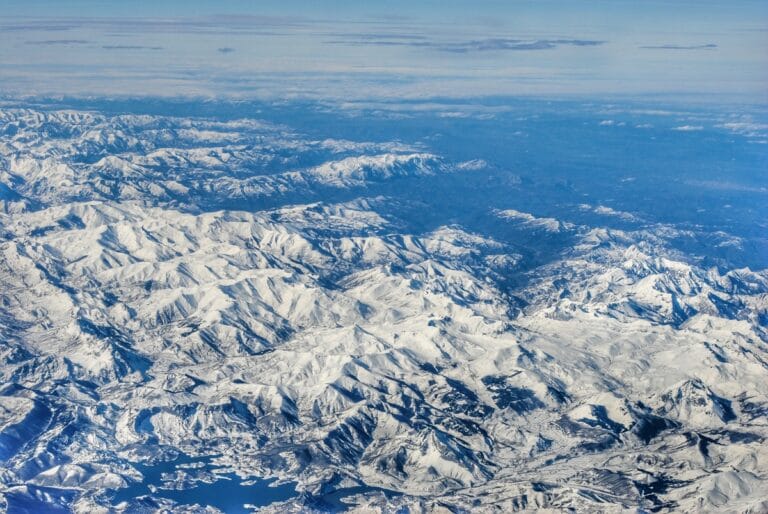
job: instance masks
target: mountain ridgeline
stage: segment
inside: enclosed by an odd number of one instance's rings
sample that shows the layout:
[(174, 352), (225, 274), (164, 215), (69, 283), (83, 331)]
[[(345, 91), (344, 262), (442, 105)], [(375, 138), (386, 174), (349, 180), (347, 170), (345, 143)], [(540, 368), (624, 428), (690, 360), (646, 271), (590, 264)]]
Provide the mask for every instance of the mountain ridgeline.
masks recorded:
[[(281, 120), (117, 113), (92, 109), (5, 105), (0, 110), (0, 502), (10, 512), (209, 512), (213, 511), (324, 512), (367, 508), (374, 512), (508, 512), (543, 508), (591, 511), (761, 512), (768, 509), (768, 270), (758, 265), (765, 236), (679, 219), (661, 219), (633, 206), (644, 201), (643, 179), (610, 182), (632, 201), (610, 203), (581, 194), (578, 177), (530, 175), (484, 153), (450, 156), (444, 141), (414, 135), (411, 142), (371, 134), (371, 141), (308, 135), (324, 128), (291, 128)], [(644, 127), (630, 129), (662, 139), (705, 136)], [(238, 508), (220, 503), (234, 493)], [(597, 131), (625, 129), (592, 123)]]

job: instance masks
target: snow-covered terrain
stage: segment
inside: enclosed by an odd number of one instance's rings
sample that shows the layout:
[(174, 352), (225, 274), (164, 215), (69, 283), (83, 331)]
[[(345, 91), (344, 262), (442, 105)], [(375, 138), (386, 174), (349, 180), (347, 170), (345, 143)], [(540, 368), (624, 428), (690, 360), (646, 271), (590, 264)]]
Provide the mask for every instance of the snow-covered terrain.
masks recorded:
[[(369, 512), (517, 511), (544, 508), (582, 511), (768, 512), (768, 271), (736, 265), (711, 266), (678, 243), (697, 236), (719, 248), (742, 243), (739, 236), (647, 220), (643, 215), (574, 199), (574, 212), (627, 224), (621, 227), (473, 201), (495, 229), (486, 233), (463, 212), (429, 213), (429, 196), (446, 180), (481, 181), (496, 171), (481, 157), (456, 161), (415, 143), (314, 139), (282, 124), (256, 120), (121, 114), (6, 107), (0, 112), (0, 502), (9, 512), (64, 511), (87, 512), (228, 511), (215, 491), (223, 482), (242, 479), (243, 503), (266, 512), (324, 512), (350, 507)], [(247, 489), (269, 477), (297, 492), (269, 503)], [(211, 486), (210, 500), (190, 507), (167, 491)], [(147, 482), (151, 465), (169, 468), (145, 495), (121, 494)], [(504, 186), (519, 191), (527, 182), (505, 175)], [(445, 220), (425, 229), (420, 222), (433, 214)]]

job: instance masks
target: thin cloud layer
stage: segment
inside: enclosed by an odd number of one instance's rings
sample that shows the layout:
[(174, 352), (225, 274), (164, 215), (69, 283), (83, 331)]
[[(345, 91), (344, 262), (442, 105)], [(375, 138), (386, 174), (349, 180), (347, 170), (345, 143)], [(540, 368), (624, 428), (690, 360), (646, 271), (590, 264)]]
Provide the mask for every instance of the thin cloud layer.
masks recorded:
[[(387, 96), (611, 93), (622, 94), (661, 92), (674, 95), (690, 91), (752, 97), (751, 101), (765, 101), (766, 57), (759, 32), (744, 32), (760, 19), (756, 13), (737, 12), (711, 5), (686, 11), (685, 24), (673, 16), (678, 8), (664, 7), (653, 24), (641, 16), (647, 11), (626, 3), (621, 15), (598, 5), (584, 11), (564, 2), (560, 11), (530, 3), (526, 8), (466, 2), (465, 8), (451, 1), (439, 7), (404, 1), (397, 17), (373, 14), (361, 4), (343, 10), (320, 6), (298, 10), (281, 1), (268, 9), (260, 2), (222, 11), (217, 8), (185, 9), (180, 0), (178, 9), (167, 8), (164, 1), (133, 8), (84, 0), (60, 2), (44, 16), (21, 0), (8, 0), (19, 3), (16, 14), (4, 12), (0, 24), (0, 93), (75, 94), (119, 93), (217, 95), (266, 95), (366, 97)], [(77, 2), (93, 4), (93, 8), (75, 8)], [(108, 59), (108, 54), (123, 54), (127, 59)], [(741, 65), (735, 73), (733, 65), (736, 59)], [(632, 25), (633, 31), (615, 30)]]
[(161, 50), (164, 48), (160, 46), (154, 46), (132, 45), (103, 45), (101, 49), (110, 50)]
[(672, 44), (658, 45), (641, 46), (640, 49), (667, 50), (709, 50), (716, 49), (719, 45), (712, 43), (696, 45), (676, 45)]
[(430, 41), (421, 36), (407, 35), (373, 35), (366, 37), (355, 36), (349, 39), (338, 39), (325, 42), (331, 44), (355, 46), (397, 46), (427, 48), (431, 48), (438, 51), (454, 53), (463, 53), (493, 51), (530, 51), (555, 49), (561, 46), (590, 47), (604, 45), (606, 41), (598, 40), (572, 39), (536, 39), (532, 40), (504, 38), (493, 38), (455, 42), (444, 42)]
[(591, 47), (603, 45), (606, 41), (596, 40), (568, 39), (548, 39), (530, 40), (494, 38), (491, 39), (479, 40), (453, 44), (445, 44), (438, 47), (439, 50), (449, 52), (462, 53), (478, 51), (493, 51), (506, 50), (519, 51), (542, 50), (554, 49), (561, 46)]
[(33, 45), (43, 45), (47, 46), (64, 45), (81, 45), (91, 43), (87, 40), (75, 39), (49, 39), (51, 40), (33, 41), (27, 41), (26, 44)]

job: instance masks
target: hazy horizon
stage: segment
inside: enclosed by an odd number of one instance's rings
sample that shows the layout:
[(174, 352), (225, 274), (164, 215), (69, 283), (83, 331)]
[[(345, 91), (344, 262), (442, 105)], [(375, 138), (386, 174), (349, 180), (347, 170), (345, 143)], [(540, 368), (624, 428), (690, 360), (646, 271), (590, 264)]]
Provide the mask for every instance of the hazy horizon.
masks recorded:
[(768, 101), (765, 85), (768, 79), (768, 4), (747, 0), (722, 4), (718, 2), (569, 2), (552, 0), (541, 2), (385, 2), (372, 5), (362, 2), (216, 2), (186, 1), (108, 3), (80, 0), (65, 2), (9, 0), (0, 16), (0, 95), (201, 96), (219, 98), (305, 98), (334, 99), (523, 96), (571, 97), (576, 96), (695, 98), (760, 103)]

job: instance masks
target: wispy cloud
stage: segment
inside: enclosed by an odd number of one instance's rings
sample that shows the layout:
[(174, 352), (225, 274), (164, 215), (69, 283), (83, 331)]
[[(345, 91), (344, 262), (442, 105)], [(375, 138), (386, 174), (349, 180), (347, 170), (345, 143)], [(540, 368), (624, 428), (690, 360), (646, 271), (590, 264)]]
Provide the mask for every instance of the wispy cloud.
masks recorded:
[(348, 33), (339, 32), (335, 33), (324, 34), (325, 36), (343, 39), (338, 43), (342, 43), (344, 40), (351, 41), (373, 41), (402, 40), (407, 41), (422, 40), (426, 40), (429, 38), (423, 34), (403, 33)]
[(110, 50), (161, 50), (164, 48), (161, 46), (153, 46), (131, 45), (103, 45), (101, 49)]
[(87, 17), (51, 19), (52, 18), (27, 19), (23, 21), (3, 23), (0, 27), (1, 31), (55, 31), (70, 30), (79, 28), (84, 29), (119, 31), (125, 33), (154, 33), (205, 34), (254, 35), (276, 35), (275, 29), (304, 29), (315, 26), (321, 22), (297, 16), (287, 16), (279, 17), (244, 15), (230, 16), (217, 15), (213, 16), (152, 18), (144, 17)]
[(694, 45), (677, 45), (673, 44), (655, 45), (641, 46), (640, 49), (667, 50), (711, 50), (715, 49), (719, 46), (711, 42), (706, 44)]
[(90, 43), (90, 41), (78, 39), (49, 39), (51, 40), (31, 41), (27, 41), (26, 44), (33, 45), (44, 45), (48, 46), (61, 45), (79, 45), (86, 44)]
[(704, 127), (699, 125), (693, 126), (695, 125), (682, 125), (684, 126), (679, 126), (672, 129), (673, 130), (681, 132), (691, 132), (700, 131), (704, 130)]
[(562, 46), (592, 47), (602, 45), (606, 41), (594, 40), (570, 39), (548, 39), (530, 40), (494, 38), (442, 45), (438, 48), (443, 51), (462, 53), (477, 51), (487, 51), (510, 50), (516, 51), (537, 50), (545, 50), (552, 49)]
[(31, 23), (10, 23), (0, 26), (0, 31), (5, 32), (22, 32), (26, 31), (45, 32), (58, 32), (72, 30), (80, 27), (80, 24), (52, 22), (33, 22)]
[(598, 40), (570, 39), (536, 39), (532, 40), (504, 38), (490, 38), (486, 39), (454, 42), (430, 41), (422, 36), (406, 35), (383, 35), (375, 36), (371, 35), (366, 37), (355, 37), (347, 39), (339, 39), (327, 41), (324, 43), (355, 46), (396, 46), (432, 48), (438, 51), (454, 53), (462, 53), (492, 51), (525, 51), (548, 50), (564, 46), (591, 47), (603, 45), (606, 41)]
[(427, 41), (416, 41), (392, 39), (338, 39), (334, 40), (327, 40), (323, 42), (326, 44), (352, 46), (392, 46), (415, 47), (433, 47), (437, 48), (439, 45), (435, 43)]

